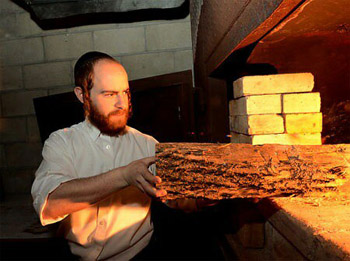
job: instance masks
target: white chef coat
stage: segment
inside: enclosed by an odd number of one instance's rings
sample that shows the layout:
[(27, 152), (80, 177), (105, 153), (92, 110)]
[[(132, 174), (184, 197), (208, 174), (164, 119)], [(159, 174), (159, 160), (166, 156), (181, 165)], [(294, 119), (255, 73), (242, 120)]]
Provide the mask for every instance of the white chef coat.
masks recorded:
[[(48, 195), (62, 183), (73, 179), (94, 176), (118, 167), (124, 166), (135, 160), (155, 155), (155, 145), (157, 141), (150, 136), (143, 134), (135, 129), (127, 126), (127, 134), (117, 137), (111, 137), (103, 134), (87, 120), (65, 129), (59, 130), (51, 134), (44, 144), (43, 153), (43, 160), (37, 172), (32, 188), (33, 203), (43, 225), (49, 224), (61, 221), (61, 229), (68, 241), (73, 254), (80, 256), (85, 260), (108, 259), (128, 260), (142, 250), (149, 242), (153, 232), (153, 226), (150, 219), (150, 207), (151, 199), (137, 188), (132, 186), (123, 189), (113, 194), (104, 200), (89, 207), (54, 220), (43, 218), (42, 212), (47, 200)], [(155, 169), (150, 168), (154, 173)]]

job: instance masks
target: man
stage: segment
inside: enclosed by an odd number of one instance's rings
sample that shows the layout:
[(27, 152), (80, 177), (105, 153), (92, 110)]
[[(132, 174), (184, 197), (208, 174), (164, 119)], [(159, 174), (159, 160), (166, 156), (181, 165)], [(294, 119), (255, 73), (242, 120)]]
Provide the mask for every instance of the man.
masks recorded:
[(156, 189), (155, 184), (161, 182), (160, 178), (153, 175), (149, 168), (154, 162), (156, 140), (126, 125), (131, 112), (130, 94), (127, 74), (123, 67), (115, 60), (106, 54), (98, 52), (91, 52), (83, 55), (77, 62), (74, 69), (75, 81), (75, 87), (74, 91), (77, 97), (84, 105), (85, 121), (62, 130), (52, 133), (44, 145), (43, 152), (43, 160), (36, 174), (32, 189), (33, 203), (43, 225), (49, 224), (61, 221), (61, 228), (69, 243), (72, 253), (86, 260), (109, 259), (127, 260), (132, 258), (148, 245), (153, 232), (153, 227), (150, 217), (150, 209), (151, 197), (160, 197), (166, 194), (166, 191)]

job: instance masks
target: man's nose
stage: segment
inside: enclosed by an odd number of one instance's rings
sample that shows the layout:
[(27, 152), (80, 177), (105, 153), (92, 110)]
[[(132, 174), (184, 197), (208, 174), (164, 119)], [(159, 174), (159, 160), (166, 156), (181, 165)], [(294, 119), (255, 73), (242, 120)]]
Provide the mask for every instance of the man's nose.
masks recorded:
[(115, 107), (123, 109), (125, 108), (127, 103), (126, 104), (126, 99), (122, 96), (124, 95), (118, 94), (117, 96), (116, 94)]

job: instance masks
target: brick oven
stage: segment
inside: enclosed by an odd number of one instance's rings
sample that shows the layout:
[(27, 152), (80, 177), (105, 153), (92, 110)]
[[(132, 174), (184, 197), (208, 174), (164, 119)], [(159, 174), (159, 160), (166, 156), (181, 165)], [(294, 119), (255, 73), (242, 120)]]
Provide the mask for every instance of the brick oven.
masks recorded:
[(323, 129), (322, 133), (323, 143), (349, 143), (348, 118), (350, 93), (349, 70), (349, 19), (347, 14), (350, 8), (346, 0), (333, 1), (277, 1), (245, 1), (220, 3), (215, 1), (209, 3), (196, 1), (192, 5), (192, 36), (194, 45), (195, 81), (200, 94), (199, 109), (204, 120), (198, 119), (200, 131), (206, 134), (204, 139), (214, 141), (230, 141), (225, 136), (229, 131), (229, 124), (227, 120), (229, 115), (228, 102), (236, 96), (232, 87), (233, 82), (244, 76), (298, 73), (311, 73), (314, 77), (314, 87), (311, 92), (319, 92), (321, 100), (321, 111), (323, 115)]
[[(304, 1), (292, 0), (255, 1), (191, 1), (192, 36), (194, 45), (194, 70), (196, 87), (200, 95), (199, 109), (206, 120), (198, 119), (198, 127), (205, 141), (257, 144), (312, 145), (343, 143), (350, 143), (350, 19), (348, 15), (350, 8), (348, 1), (308, 0)], [(237, 212), (231, 216), (239, 224), (236, 233), (227, 233), (223, 240), (228, 258), (236, 258), (244, 260), (291, 259), (296, 260), (349, 259), (349, 228), (343, 226), (343, 217), (349, 213), (348, 197), (341, 197), (342, 204), (333, 198), (328, 199), (326, 193), (316, 198), (284, 198), (260, 201), (255, 207), (247, 202), (240, 202)], [(243, 153), (243, 148), (231, 146), (238, 149), (237, 153)], [(345, 160), (342, 164), (349, 167), (349, 162)], [(274, 161), (274, 155), (269, 158)], [(335, 209), (340, 211), (338, 216)]]

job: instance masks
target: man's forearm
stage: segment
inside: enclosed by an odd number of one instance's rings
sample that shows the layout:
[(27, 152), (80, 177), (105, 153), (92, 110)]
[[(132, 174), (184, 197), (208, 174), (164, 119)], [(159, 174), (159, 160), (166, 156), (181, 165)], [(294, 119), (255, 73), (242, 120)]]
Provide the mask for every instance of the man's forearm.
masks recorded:
[(128, 185), (122, 177), (121, 174), (122, 168), (118, 168), (102, 174), (92, 177), (76, 179), (63, 183), (51, 193), (48, 198), (47, 203), (43, 211), (43, 218), (55, 218), (78, 211), (90, 206), (112, 194), (114, 192), (124, 188)]
[(126, 166), (114, 169), (110, 171), (93, 177), (77, 179), (63, 183), (48, 196), (47, 203), (43, 211), (43, 217), (54, 219), (88, 207), (93, 204), (94, 204), (112, 194), (112, 193), (131, 185), (135, 186), (148, 195), (154, 197), (160, 197), (166, 195), (166, 191), (156, 189), (154, 184), (162, 182), (160, 178), (153, 175), (148, 169), (149, 166), (155, 162), (155, 157), (149, 157), (137, 160), (130, 163)]

